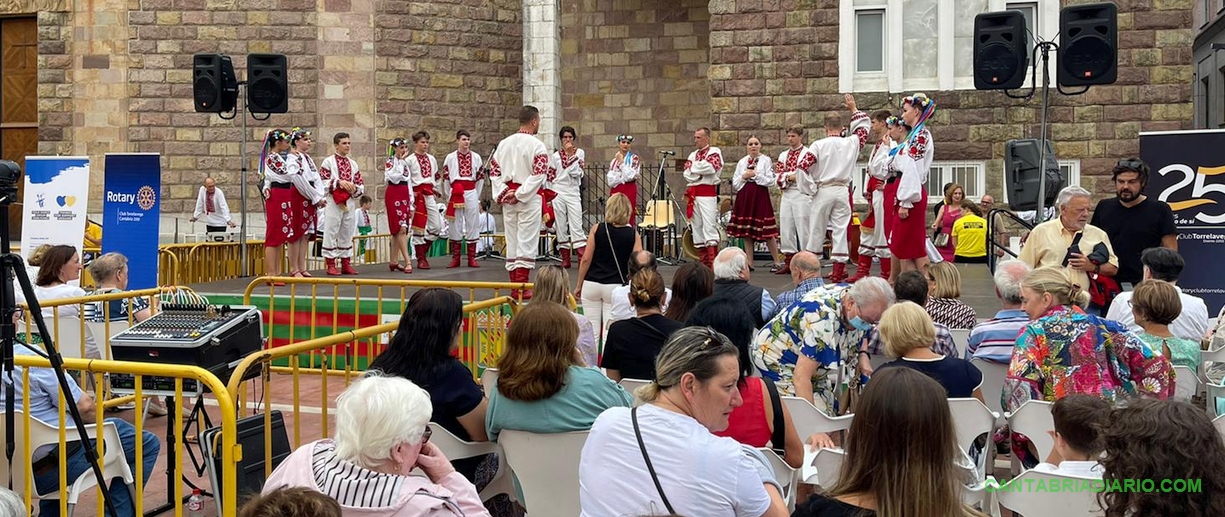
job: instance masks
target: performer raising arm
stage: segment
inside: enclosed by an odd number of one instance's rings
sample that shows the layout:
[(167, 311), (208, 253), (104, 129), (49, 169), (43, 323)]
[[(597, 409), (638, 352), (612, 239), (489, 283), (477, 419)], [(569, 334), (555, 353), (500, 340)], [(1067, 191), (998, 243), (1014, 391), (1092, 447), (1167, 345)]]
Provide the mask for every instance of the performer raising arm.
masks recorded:
[(639, 156), (632, 152), (630, 148), (634, 139), (633, 135), (619, 135), (617, 138), (618, 152), (610, 164), (607, 180), (610, 189), (609, 196), (618, 193), (624, 194), (630, 202), (631, 209), (630, 220), (631, 227), (636, 225), (637, 190), (637, 180), (640, 176), (641, 168)]
[(810, 184), (801, 183), (801, 189), (813, 196), (809, 234), (806, 250), (821, 256), (823, 250), (827, 227), (832, 229), (832, 248), (830, 256), (834, 263), (829, 280), (835, 283), (842, 283), (846, 278), (846, 264), (849, 259), (849, 248), (847, 240), (847, 230), (851, 222), (850, 189), (853, 171), (860, 152), (867, 139), (870, 124), (868, 115), (858, 110), (853, 96), (847, 93), (844, 97), (846, 106), (851, 113), (850, 129), (843, 135), (843, 115), (838, 113), (829, 113), (825, 119), (826, 137), (813, 143), (809, 148), (817, 157), (816, 173)]
[(443, 174), (443, 195), (447, 200), (446, 217), (452, 221), (449, 227), (450, 248), (452, 259), (447, 268), (458, 268), (461, 264), (461, 252), (466, 248), (468, 259), (467, 267), (476, 268), (480, 266), (476, 263), (477, 245), (480, 230), (479, 223), (479, 203), (483, 180), (479, 172), (484, 164), (480, 155), (470, 150), (471, 137), (468, 131), (460, 129), (456, 134), (457, 150), (444, 157)]
[(861, 224), (861, 243), (859, 249), (859, 259), (856, 274), (846, 281), (851, 283), (870, 275), (873, 257), (880, 258), (881, 277), (889, 278), (891, 256), (888, 249), (885, 211), (884, 206), (884, 189), (890, 150), (895, 145), (889, 135), (889, 127), (898, 123), (888, 110), (879, 110), (872, 114), (871, 131), (878, 140), (869, 158), (868, 167), (869, 178), (864, 190), (864, 196), (869, 204), (869, 211)]
[(713, 270), (713, 261), (718, 252), (719, 239), (717, 198), (719, 178), (723, 165), (723, 159), (720, 149), (709, 145), (710, 129), (703, 126), (694, 132), (694, 140), (697, 150), (691, 153), (686, 161), (683, 175), (689, 185), (686, 191), (687, 206), (686, 214), (691, 220), (692, 239), (699, 252), (702, 263)]
[(563, 268), (571, 268), (571, 252), (576, 260), (580, 260), (587, 244), (587, 236), (583, 229), (583, 222), (580, 189), (585, 167), (585, 152), (575, 146), (576, 131), (572, 126), (563, 126), (559, 133), (562, 144), (562, 148), (553, 154), (550, 174), (552, 187), (556, 194), (553, 202), (556, 234)]
[[(348, 133), (340, 132), (335, 134), (333, 140), (336, 153), (324, 159), (320, 167), (320, 174), (324, 189), (327, 193), (325, 200), (327, 204), (323, 212), (323, 223), (324, 235), (322, 249), (328, 275), (356, 275), (357, 271), (351, 265), (353, 250), (353, 239), (357, 224), (355, 220), (355, 210), (358, 206), (358, 201), (364, 193), (364, 183), (357, 162), (349, 157), (351, 149), (351, 140)], [(340, 268), (335, 264), (339, 258)]]
[[(540, 125), (540, 114), (537, 108), (531, 105), (522, 107), (518, 119), (520, 127), (518, 132), (503, 139), (498, 145), (492, 157), (490, 175), (493, 188), (492, 196), (503, 208), (507, 253), (506, 266), (511, 282), (527, 283), (538, 252), (541, 209), (541, 199), (538, 192), (545, 182), (549, 165), (549, 153), (543, 142), (535, 137)], [(521, 299), (530, 299), (531, 291), (523, 290)], [(512, 296), (519, 296), (518, 290), (512, 290)]]

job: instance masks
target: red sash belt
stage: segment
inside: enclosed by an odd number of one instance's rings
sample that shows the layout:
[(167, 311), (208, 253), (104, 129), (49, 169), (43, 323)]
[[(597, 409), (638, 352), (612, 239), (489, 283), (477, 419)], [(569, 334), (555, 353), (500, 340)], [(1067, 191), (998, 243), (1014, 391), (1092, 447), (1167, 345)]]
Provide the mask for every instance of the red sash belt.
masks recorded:
[(445, 214), (448, 219), (453, 219), (455, 214), (456, 210), (460, 210), (465, 208), (464, 196), (467, 191), (475, 189), (476, 183), (472, 180), (455, 180), (451, 182), (451, 193), (448, 205)]
[(540, 188), (539, 193), (542, 199), (542, 219), (546, 226), (552, 226), (555, 219), (555, 214), (551, 202), (556, 196), (556, 192), (550, 189)]
[(435, 195), (434, 184), (432, 183), (426, 183), (419, 185), (413, 186), (413, 190), (415, 194), (419, 196), (419, 195), (423, 194), (431, 196)]
[(692, 185), (687, 188), (685, 194), (687, 202), (686, 214), (688, 218), (692, 218), (694, 213), (694, 206), (697, 197), (712, 197), (717, 196), (718, 190), (717, 185)]

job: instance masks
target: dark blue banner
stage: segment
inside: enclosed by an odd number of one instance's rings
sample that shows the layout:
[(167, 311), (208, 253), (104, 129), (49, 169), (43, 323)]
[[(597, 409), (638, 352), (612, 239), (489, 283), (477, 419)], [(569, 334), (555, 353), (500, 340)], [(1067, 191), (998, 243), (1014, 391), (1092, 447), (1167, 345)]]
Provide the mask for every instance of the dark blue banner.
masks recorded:
[(1171, 205), (1179, 235), (1178, 249), (1187, 264), (1177, 283), (1183, 292), (1203, 298), (1208, 306), (1210, 316), (1215, 316), (1225, 303), (1225, 275), (1221, 275), (1220, 260), (1225, 238), (1225, 129), (1140, 133), (1140, 155), (1152, 172), (1145, 193)]
[(161, 179), (160, 155), (150, 153), (128, 154), (105, 154), (105, 190), (103, 212), (103, 236), (102, 249), (103, 253), (118, 252), (127, 257), (129, 265), (128, 290), (151, 288), (158, 286), (158, 259)]

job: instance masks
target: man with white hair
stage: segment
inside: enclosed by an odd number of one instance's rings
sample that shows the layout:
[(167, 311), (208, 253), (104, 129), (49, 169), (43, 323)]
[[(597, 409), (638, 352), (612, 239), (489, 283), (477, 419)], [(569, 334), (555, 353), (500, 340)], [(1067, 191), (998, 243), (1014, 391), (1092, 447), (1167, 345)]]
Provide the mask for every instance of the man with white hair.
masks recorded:
[(829, 375), (830, 370), (843, 361), (850, 361), (856, 353), (859, 345), (895, 299), (893, 290), (887, 280), (877, 277), (866, 277), (847, 288), (827, 285), (807, 293), (802, 299), (773, 318), (758, 333), (751, 348), (751, 360), (763, 376), (775, 382), (781, 394), (797, 396), (808, 400), (827, 413), (834, 414), (834, 398), (838, 375)]
[(749, 283), (750, 273), (747, 256), (741, 248), (724, 248), (714, 259), (714, 266), (713, 270), (715, 278), (712, 297), (722, 297), (741, 301), (749, 310), (754, 319), (756, 328), (761, 328), (774, 312), (776, 305), (769, 292), (758, 286)]
[(1009, 364), (1016, 339), (1029, 322), (1029, 318), (1022, 308), (1021, 287), (1032, 269), (1026, 264), (1018, 260), (1007, 260), (997, 264), (994, 275), (995, 293), (1001, 304), (1001, 310), (992, 318), (978, 324), (970, 332), (965, 359), (977, 358), (1000, 364)]
[(1090, 286), (1090, 274), (1112, 277), (1118, 272), (1118, 259), (1111, 246), (1109, 238), (1103, 230), (1089, 224), (1091, 204), (1091, 193), (1078, 186), (1069, 186), (1059, 192), (1056, 203), (1059, 217), (1038, 225), (1034, 228), (1021, 252), (1019, 259), (1034, 269), (1047, 266), (1065, 267), (1071, 281), (1088, 292)]

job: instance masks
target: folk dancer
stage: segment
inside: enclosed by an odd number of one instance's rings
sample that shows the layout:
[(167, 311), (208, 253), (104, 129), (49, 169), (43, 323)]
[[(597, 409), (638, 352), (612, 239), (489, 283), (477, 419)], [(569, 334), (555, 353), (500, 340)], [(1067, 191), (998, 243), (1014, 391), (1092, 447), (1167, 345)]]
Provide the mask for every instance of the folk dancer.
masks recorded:
[(881, 277), (888, 278), (890, 273), (890, 255), (886, 238), (884, 200), (884, 189), (890, 149), (895, 145), (889, 135), (889, 127), (898, 123), (897, 118), (892, 116), (888, 110), (880, 110), (873, 113), (871, 124), (871, 133), (878, 139), (868, 161), (869, 178), (863, 194), (869, 205), (869, 211), (861, 223), (861, 239), (858, 264), (856, 274), (846, 281), (851, 283), (870, 275), (874, 256), (880, 260)]
[(747, 142), (748, 154), (738, 162), (732, 183), (736, 196), (731, 218), (727, 228), (727, 234), (731, 237), (743, 238), (749, 269), (753, 271), (753, 250), (756, 242), (765, 242), (773, 262), (778, 256), (778, 247), (776, 242), (779, 232), (768, 187), (775, 181), (774, 165), (769, 157), (761, 154), (761, 140), (755, 136), (750, 136)]
[(335, 134), (333, 140), (336, 153), (325, 158), (320, 167), (320, 174), (327, 204), (323, 210), (323, 223), (324, 235), (322, 245), (322, 251), (328, 275), (356, 275), (357, 271), (352, 267), (353, 239), (357, 226), (355, 211), (359, 205), (358, 201), (364, 194), (364, 182), (356, 161), (349, 157), (351, 149), (351, 140), (348, 133), (340, 132)]
[[(395, 138), (389, 142), (388, 158), (385, 163), (385, 179), (387, 184), (384, 196), (389, 232), (392, 233), (390, 271), (402, 271), (406, 274), (411, 274), (413, 270), (408, 243), (413, 211), (413, 192), (409, 185), (411, 174), (409, 170), (409, 148), (406, 138)], [(404, 266), (399, 265), (399, 260), (403, 260)]]
[(479, 219), (479, 203), (484, 180), (480, 172), (483, 166), (482, 158), (478, 153), (471, 151), (471, 136), (469, 132), (461, 129), (456, 134), (457, 150), (450, 153), (444, 158), (442, 176), (443, 197), (447, 200), (445, 215), (450, 222), (449, 233), (451, 260), (447, 268), (456, 268), (461, 266), (461, 253), (466, 250), (468, 257), (467, 266), (471, 268), (480, 267), (476, 261), (478, 237), (480, 232)]
[(617, 135), (618, 152), (610, 164), (607, 180), (610, 189), (609, 196), (619, 193), (624, 194), (630, 202), (631, 209), (630, 218), (631, 227), (636, 225), (637, 190), (637, 180), (640, 176), (641, 170), (641, 165), (639, 156), (630, 150), (634, 137), (631, 135)]
[[(537, 108), (531, 105), (522, 107), (518, 118), (520, 125), (518, 132), (503, 139), (498, 145), (491, 160), (490, 176), (493, 189), (493, 199), (503, 206), (503, 211), (507, 252), (506, 266), (511, 282), (528, 283), (538, 252), (541, 211), (541, 199), (538, 192), (545, 182), (549, 165), (549, 154), (545, 144), (535, 137), (540, 125), (540, 115)], [(532, 293), (524, 289), (520, 299), (530, 299)], [(520, 297), (518, 290), (512, 290), (511, 297)]]
[(292, 172), (296, 166), (299, 170), (303, 181), (295, 183), (297, 195), (294, 203), (299, 211), (295, 233), (289, 244), (289, 256), (292, 277), (312, 277), (306, 269), (306, 259), (310, 235), (317, 222), (318, 208), (324, 207), (324, 194), (321, 187), (322, 182), (317, 166), (308, 153), (313, 144), (311, 132), (296, 127), (291, 132), (290, 140), (291, 148), (286, 160)]
[(210, 177), (205, 179), (202, 187), (200, 188), (194, 212), (190, 222), (194, 222), (202, 218), (207, 232), (225, 232), (227, 228), (237, 226), (232, 220), (230, 211), (224, 193), (216, 187), (216, 181)]
[(809, 178), (810, 182), (800, 181), (801, 190), (812, 196), (810, 227), (806, 250), (820, 255), (824, 247), (827, 227), (832, 227), (832, 249), (829, 257), (835, 262), (828, 280), (839, 284), (847, 279), (846, 264), (849, 259), (847, 231), (851, 221), (850, 188), (859, 153), (866, 141), (870, 124), (868, 115), (856, 109), (854, 96), (845, 94), (845, 104), (852, 114), (850, 127), (843, 136), (842, 114), (830, 114), (825, 117), (826, 137), (815, 141), (809, 148), (817, 156), (816, 175)]
[(699, 253), (700, 261), (713, 270), (713, 262), (719, 250), (718, 208), (717, 197), (723, 160), (720, 149), (709, 145), (710, 129), (703, 126), (694, 132), (694, 141), (697, 149), (690, 154), (685, 164), (683, 175), (688, 185), (686, 192), (687, 205), (686, 214), (691, 222), (692, 240)]
[[(282, 248), (295, 234), (296, 211), (293, 204), (294, 183), (295, 178), (290, 175), (287, 163), (281, 153), (288, 151), (290, 134), (282, 129), (274, 129), (267, 132), (262, 149), (259, 173), (266, 214), (265, 255), (265, 275), (274, 277), (281, 276)], [(284, 283), (273, 281), (271, 285), (283, 287)]]
[(575, 260), (581, 259), (587, 244), (587, 235), (584, 231), (580, 190), (585, 168), (585, 152), (575, 146), (576, 132), (572, 126), (563, 126), (559, 132), (562, 148), (553, 154), (550, 167), (549, 182), (556, 195), (553, 203), (557, 241), (562, 261), (561, 266), (567, 269), (571, 267), (572, 253)]
[(442, 210), (435, 197), (435, 187), (441, 175), (435, 158), (429, 154), (430, 136), (426, 131), (419, 131), (413, 135), (415, 153), (407, 160), (414, 199), (412, 222), (412, 241), (416, 256), (418, 269), (431, 269), (427, 257), (432, 242), (442, 235)]
[(886, 206), (894, 206), (892, 221), (888, 225), (888, 241), (891, 254), (898, 262), (891, 272), (893, 282), (900, 273), (912, 270), (925, 272), (929, 262), (926, 246), (927, 240), (925, 215), (927, 211), (927, 184), (934, 155), (934, 141), (925, 124), (935, 110), (935, 102), (920, 92), (902, 99), (902, 122), (908, 133), (900, 143), (890, 151), (889, 174), (886, 180), (885, 197)]
[(798, 125), (793, 125), (787, 129), (787, 141), (789, 149), (781, 153), (778, 161), (780, 170), (776, 174), (776, 184), (782, 193), (778, 219), (780, 227), (780, 241), (783, 258), (782, 265), (773, 269), (774, 274), (791, 274), (790, 266), (792, 259), (798, 252), (802, 251), (808, 240), (810, 220), (810, 197), (800, 190), (798, 184), (802, 176), (806, 179), (812, 176), (817, 157), (803, 144), (804, 128)]

